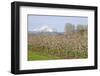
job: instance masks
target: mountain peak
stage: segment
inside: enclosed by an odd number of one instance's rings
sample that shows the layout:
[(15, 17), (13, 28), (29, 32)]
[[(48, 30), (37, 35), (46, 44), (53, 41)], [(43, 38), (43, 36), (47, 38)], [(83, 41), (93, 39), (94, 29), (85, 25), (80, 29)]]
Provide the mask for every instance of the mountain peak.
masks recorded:
[(47, 25), (45, 25), (41, 27), (36, 29), (33, 29), (33, 31), (38, 32), (53, 32), (57, 31)]

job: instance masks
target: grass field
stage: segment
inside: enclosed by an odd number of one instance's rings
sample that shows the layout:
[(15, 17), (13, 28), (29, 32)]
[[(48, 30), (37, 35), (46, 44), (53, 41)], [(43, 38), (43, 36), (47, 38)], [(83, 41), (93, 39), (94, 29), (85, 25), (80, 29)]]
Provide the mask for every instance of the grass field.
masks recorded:
[(76, 32), (66, 35), (62, 34), (64, 35), (38, 35), (28, 34), (28, 59), (29, 61), (36, 60), (47, 60), (62, 59), (77, 59), (88, 58), (88, 53), (87, 49), (88, 51), (87, 40), (88, 40), (87, 37), (87, 31), (78, 31), (80, 32)]
[(28, 54), (29, 58), (28, 56), (29, 60), (46, 60), (55, 59), (59, 59), (61, 57), (52, 56), (48, 55), (44, 55), (40, 53), (29, 51), (29, 56)]

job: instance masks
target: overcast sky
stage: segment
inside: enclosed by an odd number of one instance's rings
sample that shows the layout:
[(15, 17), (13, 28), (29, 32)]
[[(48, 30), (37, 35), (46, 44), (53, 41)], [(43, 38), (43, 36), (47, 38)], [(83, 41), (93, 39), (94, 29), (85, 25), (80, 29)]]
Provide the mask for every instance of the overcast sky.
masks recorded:
[(40, 28), (44, 26), (48, 26), (55, 29), (59, 32), (64, 32), (64, 28), (66, 23), (70, 23), (75, 25), (79, 24), (86, 25), (88, 24), (88, 18), (87, 17), (83, 17), (71, 16), (50, 16), (36, 15), (28, 15), (28, 31), (33, 31), (33, 29), (35, 29)]

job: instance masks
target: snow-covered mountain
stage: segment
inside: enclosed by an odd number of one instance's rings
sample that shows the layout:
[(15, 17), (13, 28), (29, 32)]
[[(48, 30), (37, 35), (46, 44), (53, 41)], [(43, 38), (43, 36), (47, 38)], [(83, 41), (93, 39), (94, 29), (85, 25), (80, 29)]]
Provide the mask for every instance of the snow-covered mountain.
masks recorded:
[(43, 26), (39, 28), (33, 29), (34, 32), (56, 32), (56, 30), (46, 25)]

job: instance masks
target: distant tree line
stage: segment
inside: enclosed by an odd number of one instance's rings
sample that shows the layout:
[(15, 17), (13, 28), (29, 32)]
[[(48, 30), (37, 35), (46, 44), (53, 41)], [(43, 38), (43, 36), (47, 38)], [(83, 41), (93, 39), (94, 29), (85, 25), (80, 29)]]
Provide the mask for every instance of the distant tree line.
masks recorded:
[(64, 30), (65, 28), (65, 34), (66, 34), (79, 31), (84, 31), (88, 29), (88, 25), (85, 25), (79, 24), (75, 26), (75, 25), (70, 23), (66, 23)]

